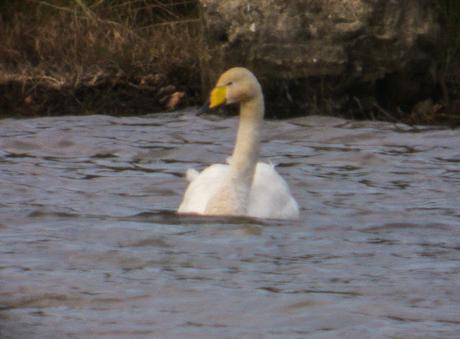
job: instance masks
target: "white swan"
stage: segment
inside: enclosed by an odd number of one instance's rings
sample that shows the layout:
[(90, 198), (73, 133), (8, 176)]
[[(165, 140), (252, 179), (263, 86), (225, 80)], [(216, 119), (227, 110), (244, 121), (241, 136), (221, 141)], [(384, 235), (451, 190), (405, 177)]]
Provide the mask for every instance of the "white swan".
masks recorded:
[(264, 113), (264, 101), (261, 87), (255, 76), (249, 70), (239, 67), (230, 69), (221, 75), (215, 87), (211, 92), (209, 108), (214, 108), (223, 104), (240, 103), (240, 120), (236, 142), (232, 157), (228, 160), (228, 164), (214, 164), (205, 169), (200, 173), (190, 168), (185, 175), (190, 182), (177, 213), (192, 213), (206, 215), (218, 215), (247, 216), (263, 218), (286, 219), (297, 219), (299, 215), (298, 204), (291, 195), (287, 184), (279, 174), (275, 171), (274, 166), (258, 161), (260, 145), (260, 134), (262, 126)]

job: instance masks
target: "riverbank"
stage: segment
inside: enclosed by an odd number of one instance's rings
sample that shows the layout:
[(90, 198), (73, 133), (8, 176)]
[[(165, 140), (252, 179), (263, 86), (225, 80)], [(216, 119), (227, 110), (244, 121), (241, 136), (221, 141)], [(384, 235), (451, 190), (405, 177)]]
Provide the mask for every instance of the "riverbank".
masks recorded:
[(68, 2), (54, 0), (45, 2), (29, 1), (12, 3), (0, 2), (1, 17), (0, 48), (0, 117), (17, 116), (21, 117), (103, 113), (108, 114), (138, 114), (176, 108), (181, 105), (190, 105), (196, 103), (200, 87), (200, 81), (197, 52), (198, 28), (196, 3), (192, 1), (173, 1), (161, 3), (150, 1), (114, 1), (109, 3), (101, 1), (78, 1)]
[(146, 75), (126, 74), (122, 72), (105, 72), (100, 67), (93, 71), (83, 71), (79, 74), (46, 73), (36, 72), (32, 74), (3, 74), (0, 80), (0, 117), (25, 117), (71, 115), (105, 114), (116, 115), (128, 115), (143, 114), (158, 111), (168, 111), (196, 104), (199, 100), (199, 74), (189, 73), (190, 68), (182, 67), (164, 72), (159, 70)]
[[(202, 100), (202, 75), (200, 71), (200, 10), (197, 1), (120, 1), (64, 1), (60, 0), (40, 1), (31, 0), (22, 2), (0, 2), (0, 23), (3, 28), (0, 32), (0, 117), (25, 117), (99, 113), (117, 115), (140, 114), (177, 109), (186, 106), (200, 104)], [(387, 107), (377, 99), (363, 101), (356, 92), (349, 95), (352, 99), (346, 109), (334, 109), (334, 98), (317, 96), (315, 87), (327, 88), (328, 82), (321, 78), (307, 79), (311, 93), (299, 92), (290, 92), (295, 102), (301, 100), (308, 101), (300, 111), (296, 106), (290, 111), (303, 114), (331, 114), (349, 118), (386, 120), (410, 123), (445, 124), (456, 126), (460, 124), (460, 40), (457, 33), (459, 29), (460, 3), (454, 0), (441, 0), (438, 6), (439, 21), (442, 25), (441, 48), (435, 70), (426, 70), (434, 73), (437, 85), (428, 98), (417, 99), (411, 108)], [(393, 88), (393, 84), (391, 80), (382, 87), (385, 93)], [(271, 89), (267, 87), (267, 97), (277, 97), (270, 94)], [(357, 87), (357, 92), (369, 89)]]

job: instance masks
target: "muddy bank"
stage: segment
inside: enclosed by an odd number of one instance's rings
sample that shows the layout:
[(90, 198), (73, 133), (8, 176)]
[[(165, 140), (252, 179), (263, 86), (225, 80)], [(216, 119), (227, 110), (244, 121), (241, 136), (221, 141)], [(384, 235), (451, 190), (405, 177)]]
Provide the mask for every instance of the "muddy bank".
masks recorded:
[(163, 111), (169, 111), (196, 104), (200, 101), (200, 93), (199, 86), (185, 83), (180, 79), (179, 75), (153, 74), (135, 78), (110, 76), (94, 81), (86, 81), (77, 85), (70, 82), (60, 83), (56, 80), (48, 79), (10, 79), (0, 83), (0, 117), (7, 117), (12, 116), (25, 117), (69, 115), (103, 114), (118, 115), (132, 115)]
[(4, 28), (0, 33), (0, 116), (31, 116), (100, 113), (116, 115), (139, 114), (170, 110), (201, 103), (220, 72), (231, 66), (240, 65), (250, 68), (262, 82), (266, 96), (268, 117), (278, 118), (319, 114), (358, 119), (385, 120), (412, 123), (444, 123), (456, 126), (460, 123), (460, 44), (458, 37), (460, 6), (455, 0), (429, 1), (422, 3), (418, 1), (344, 1), (296, 0), (288, 5), (282, 1), (254, 1), (249, 5), (244, 1), (191, 0), (187, 1), (115, 1), (111, 2), (91, 1), (70, 3), (60, 0), (44, 2), (29, 0), (26, 6), (19, 2), (0, 5), (0, 22)]

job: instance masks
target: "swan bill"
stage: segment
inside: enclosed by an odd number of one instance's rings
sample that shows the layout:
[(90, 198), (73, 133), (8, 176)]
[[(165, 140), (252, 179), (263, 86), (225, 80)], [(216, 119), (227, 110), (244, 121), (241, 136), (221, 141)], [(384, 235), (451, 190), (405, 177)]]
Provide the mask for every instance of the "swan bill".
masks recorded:
[(220, 87), (216, 87), (211, 91), (209, 108), (213, 109), (223, 104), (225, 104), (226, 100), (227, 92), (227, 87), (225, 86), (218, 86)]

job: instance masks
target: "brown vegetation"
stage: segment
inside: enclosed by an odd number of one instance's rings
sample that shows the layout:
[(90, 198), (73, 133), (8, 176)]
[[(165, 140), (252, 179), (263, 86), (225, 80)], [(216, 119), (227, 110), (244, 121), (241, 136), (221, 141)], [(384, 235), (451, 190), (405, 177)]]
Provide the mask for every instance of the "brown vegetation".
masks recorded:
[[(200, 80), (198, 50), (200, 36), (198, 0), (24, 0), (20, 1), (0, 0), (0, 117), (99, 113), (110, 114), (135, 114), (176, 109), (184, 105), (196, 104), (200, 101)], [(439, 93), (435, 93), (432, 98), (418, 103), (410, 113), (388, 112), (379, 107), (377, 113), (357, 112), (359, 117), (377, 118), (414, 123), (439, 123), (460, 124), (460, 0), (439, 0), (438, 5), (439, 16), (442, 27), (443, 48), (439, 52), (438, 72)]]
[(189, 103), (197, 97), (199, 82), (197, 49), (198, 33), (196, 1), (163, 1), (147, 0), (135, 1), (121, 0), (117, 1), (49, 0), (45, 1), (28, 0), (19, 2), (0, 1), (0, 42), (0, 56), (2, 61), (0, 65), (0, 116), (13, 115), (25, 116), (100, 113), (117, 114), (144, 113), (163, 109), (172, 94), (178, 91), (185, 91), (184, 101)]

